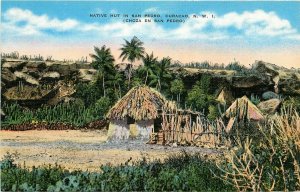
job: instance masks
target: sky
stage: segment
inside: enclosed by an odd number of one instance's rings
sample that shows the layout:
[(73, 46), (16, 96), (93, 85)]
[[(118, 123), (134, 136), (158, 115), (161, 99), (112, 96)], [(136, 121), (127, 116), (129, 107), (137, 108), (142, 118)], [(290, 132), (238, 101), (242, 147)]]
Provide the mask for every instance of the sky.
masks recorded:
[[(253, 64), (257, 59), (283, 66), (300, 68), (300, 2), (294, 1), (290, 2), (270, 1), (259, 2), (255, 1), (238, 2), (232, 1), (219, 1), (215, 2), (203, 1), (181, 1), (169, 2), (145, 1), (141, 2), (75, 1), (1, 1), (1, 52), (7, 52), (17, 51), (21, 54), (51, 56), (55, 59), (79, 59), (93, 53), (93, 47), (105, 45), (110, 48), (118, 63), (119, 61), (120, 49), (125, 39), (130, 40), (133, 36), (137, 36), (143, 42), (147, 53), (152, 53), (159, 58), (168, 56), (183, 63), (208, 61), (214, 63), (222, 63), (226, 64), (235, 60), (247, 66)], [(144, 22), (146, 15), (156, 15), (160, 15), (156, 20), (164, 22), (154, 22), (154, 18), (150, 18), (152, 22)], [(142, 22), (129, 22), (125, 19), (140, 19)], [(183, 15), (183, 18), (166, 18), (173, 15)], [(170, 22), (166, 19), (178, 19), (179, 22)], [(120, 17), (110, 17), (111, 14), (120, 14)], [(90, 16), (98, 14), (97, 18)], [(122, 15), (128, 14), (127, 18)], [(132, 17), (138, 15), (142, 17)]]

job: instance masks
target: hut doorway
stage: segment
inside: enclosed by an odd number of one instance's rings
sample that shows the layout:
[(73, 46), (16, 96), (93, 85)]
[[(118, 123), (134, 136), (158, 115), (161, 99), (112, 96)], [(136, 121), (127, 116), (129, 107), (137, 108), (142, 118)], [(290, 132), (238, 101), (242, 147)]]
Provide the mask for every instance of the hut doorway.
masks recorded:
[(159, 130), (162, 130), (162, 117), (157, 117), (159, 118), (154, 119), (154, 129), (153, 127), (154, 130), (152, 131), (156, 133), (159, 132)]
[(136, 123), (134, 118), (133, 120), (133, 118), (128, 116), (127, 119), (127, 123), (128, 125), (133, 124), (135, 124)]

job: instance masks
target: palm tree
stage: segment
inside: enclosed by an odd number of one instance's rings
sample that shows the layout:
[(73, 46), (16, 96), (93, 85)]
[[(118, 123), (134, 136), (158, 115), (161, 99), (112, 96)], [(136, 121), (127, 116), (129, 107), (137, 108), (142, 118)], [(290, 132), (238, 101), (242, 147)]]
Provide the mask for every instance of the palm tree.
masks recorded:
[[(114, 88), (115, 93), (117, 94), (119, 99), (121, 98), (122, 93), (121, 89), (121, 85), (120, 84), (122, 83), (123, 79), (122, 75), (120, 74), (122, 73), (116, 72), (117, 73), (113, 76), (112, 81)], [(116, 90), (118, 89), (118, 91)], [(117, 87), (118, 85), (118, 88)]]
[(127, 41), (125, 38), (125, 44), (122, 44), (123, 47), (120, 50), (122, 51), (120, 57), (121, 59), (122, 57), (122, 61), (127, 60), (131, 63), (130, 64), (128, 70), (128, 89), (130, 86), (130, 84), (132, 72), (132, 67), (135, 60), (138, 60), (142, 58), (145, 52), (143, 45), (143, 42), (139, 40), (135, 35), (131, 40), (132, 41)]
[(102, 78), (103, 94), (104, 98), (106, 96), (105, 81), (105, 77), (109, 76), (114, 70), (114, 68), (113, 64), (115, 60), (111, 53), (111, 52), (110, 48), (106, 48), (106, 47), (107, 46), (103, 45), (100, 50), (99, 48), (95, 46), (94, 48), (95, 54), (90, 54), (93, 60), (92, 65), (93, 65), (95, 69), (97, 69), (99, 73), (101, 73)]
[(168, 70), (166, 70), (170, 67), (171, 63), (171, 58), (167, 57), (164, 57), (158, 64), (158, 69), (157, 69), (155, 74), (150, 76), (152, 79), (153, 80), (149, 83), (152, 85), (156, 84), (156, 88), (160, 91), (162, 87), (167, 87), (168, 85), (168, 79), (170, 79), (172, 77)]
[(141, 70), (142, 74), (145, 74), (146, 72), (145, 83), (143, 84), (147, 85), (147, 82), (149, 74), (152, 75), (154, 70), (155, 70), (155, 64), (157, 64), (157, 57), (154, 58), (153, 53), (152, 51), (151, 55), (150, 55), (146, 53), (145, 58), (144, 56), (143, 61), (144, 65), (140, 68), (140, 72)]

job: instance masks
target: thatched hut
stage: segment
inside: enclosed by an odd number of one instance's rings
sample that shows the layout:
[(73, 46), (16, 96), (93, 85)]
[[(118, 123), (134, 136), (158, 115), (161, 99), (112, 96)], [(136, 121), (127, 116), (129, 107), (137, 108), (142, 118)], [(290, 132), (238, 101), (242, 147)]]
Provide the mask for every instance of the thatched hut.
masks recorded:
[(236, 99), (228, 109), (226, 110), (225, 115), (228, 117), (239, 117), (237, 118), (242, 119), (246, 118), (250, 120), (259, 121), (264, 119), (264, 117), (262, 113), (247, 97), (248, 96), (243, 96), (243, 97)]
[(108, 133), (108, 139), (128, 139), (129, 137), (136, 138), (143, 138), (148, 139), (151, 133), (160, 129), (161, 129), (161, 122), (162, 124), (161, 114), (162, 110), (174, 110), (176, 107), (176, 105), (166, 100), (166, 98), (154, 89), (150, 88), (146, 86), (138, 86), (133, 88), (114, 105), (109, 111), (106, 116), (110, 121)]
[(234, 99), (231, 92), (225, 88), (223, 89), (222, 89), (220, 93), (218, 95), (216, 100), (222, 104), (225, 105), (225, 104), (230, 105), (234, 100)]

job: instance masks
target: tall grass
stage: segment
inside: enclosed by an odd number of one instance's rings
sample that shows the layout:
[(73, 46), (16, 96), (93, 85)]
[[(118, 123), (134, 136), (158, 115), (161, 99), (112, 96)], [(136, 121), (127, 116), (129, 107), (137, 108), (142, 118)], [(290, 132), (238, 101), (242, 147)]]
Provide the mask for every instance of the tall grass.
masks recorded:
[(11, 104), (4, 103), (2, 107), (7, 117), (2, 121), (2, 126), (9, 125), (13, 125), (25, 123), (36, 123), (40, 122), (51, 123), (58, 123), (56, 122), (64, 123), (68, 123), (77, 126), (81, 126), (86, 124), (92, 121), (102, 119), (104, 118), (106, 112), (109, 108), (110, 103), (108, 98), (101, 97), (94, 105), (87, 107), (81, 102), (73, 102), (69, 103), (59, 104), (55, 106), (43, 106), (35, 110), (30, 110), (26, 108), (23, 108), (19, 105), (15, 103)]
[(285, 109), (282, 110), (281, 115), (276, 115), (269, 120), (265, 125), (259, 127), (259, 131), (262, 137), (257, 140), (248, 139), (245, 143), (240, 142), (237, 149), (229, 152), (225, 157), (225, 162), (218, 167), (224, 172), (221, 178), (228, 182), (240, 191), (252, 190), (255, 191), (262, 191), (285, 190), (283, 191), (291, 190), (293, 191), (300, 190), (300, 118), (298, 112), (291, 108)]

